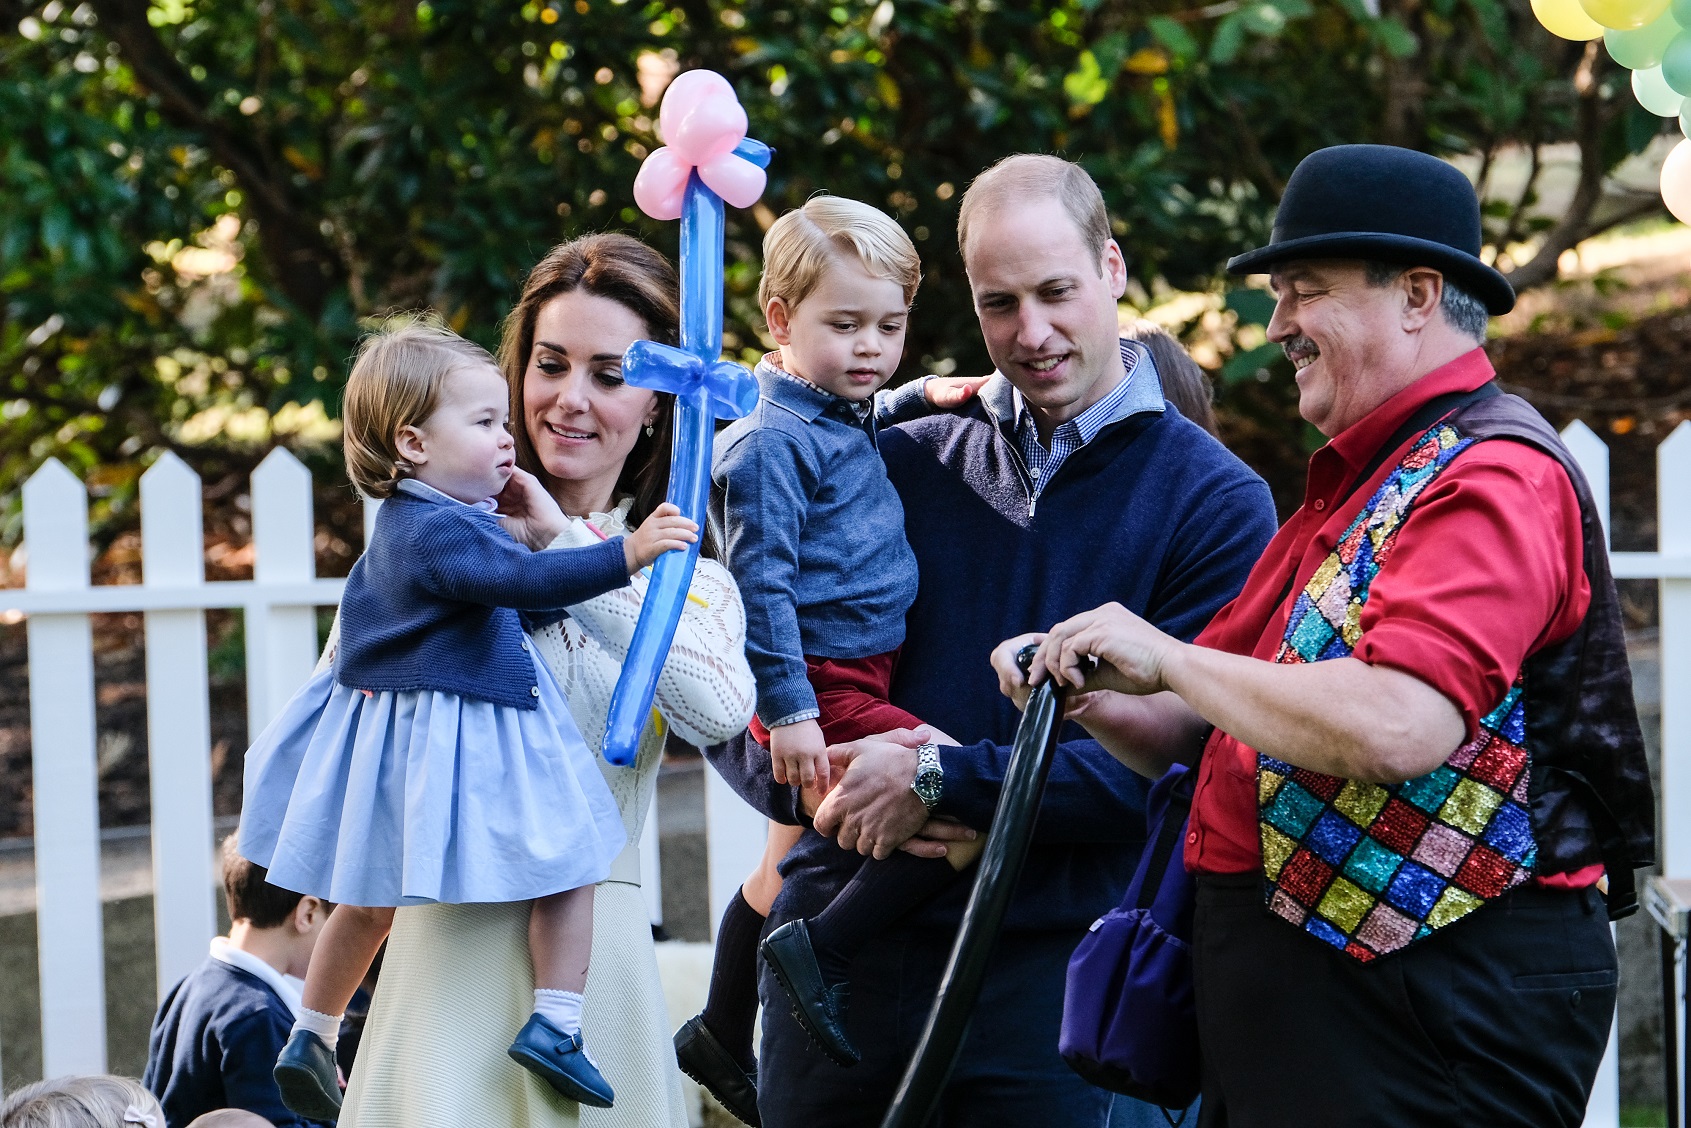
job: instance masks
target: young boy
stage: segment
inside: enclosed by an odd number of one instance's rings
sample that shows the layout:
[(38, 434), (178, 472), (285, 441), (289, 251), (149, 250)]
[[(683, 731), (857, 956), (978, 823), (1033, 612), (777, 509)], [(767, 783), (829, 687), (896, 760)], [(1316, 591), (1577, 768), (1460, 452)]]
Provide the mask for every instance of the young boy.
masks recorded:
[[(771, 752), (775, 780), (825, 792), (832, 783), (826, 746), (923, 722), (887, 702), (907, 612), (917, 593), (916, 563), (904, 536), (903, 511), (876, 449), (874, 398), (901, 361), (909, 309), (920, 280), (920, 261), (910, 240), (891, 218), (863, 203), (822, 195), (777, 220), (766, 235), (759, 298), (779, 351), (765, 356), (756, 373), (763, 394), (755, 411), (717, 436), (713, 496), (726, 536), (726, 561), (744, 595), (748, 621), (747, 653), (758, 684), (758, 711), (751, 734)], [(773, 932), (761, 948), (807, 1031), (833, 1059), (846, 1066), (859, 1060), (843, 1028), (849, 963), (867, 938), (938, 891), (978, 854), (979, 843), (954, 843), (943, 860), (902, 855), (866, 863), (826, 911), (808, 920), (796, 920)], [(754, 1067), (749, 1039), (756, 1008), (754, 947), (778, 884), (774, 868), (801, 830), (771, 825), (763, 866), (723, 915), (707, 1009), (676, 1035), (681, 1066), (715, 1091), (725, 1052), (749, 1080)], [(730, 1109), (755, 1116), (755, 1093), (735, 1084)]]
[(267, 884), (267, 872), (236, 853), (236, 835), (228, 836), (221, 847), (221, 870), (231, 924), (229, 936), (213, 939), (209, 958), (180, 982), (163, 1000), (153, 1024), (143, 1082), (160, 1100), (169, 1128), (181, 1128), (214, 1109), (244, 1109), (284, 1128), (306, 1128), (320, 1123), (303, 1119), (286, 1109), (271, 1070), (287, 1038), (299, 1007), (307, 965), (331, 906), (316, 897), (304, 896)]

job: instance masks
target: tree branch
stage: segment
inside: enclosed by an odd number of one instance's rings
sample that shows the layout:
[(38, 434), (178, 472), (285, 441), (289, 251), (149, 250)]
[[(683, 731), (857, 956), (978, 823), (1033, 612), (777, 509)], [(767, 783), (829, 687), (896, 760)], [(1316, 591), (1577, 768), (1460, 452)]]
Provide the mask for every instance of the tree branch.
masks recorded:
[(216, 160), (234, 174), (245, 193), (270, 270), (287, 300), (313, 318), (321, 311), (325, 297), (343, 272), (340, 264), (318, 226), (318, 218), (307, 213), (291, 195), (286, 184), (269, 176), (267, 167), (284, 167), (283, 162), (270, 160), (251, 135), (212, 115), (210, 99), (166, 46), (148, 21), (146, 0), (88, 0), (101, 28), (119, 47), (139, 83), (158, 99), (160, 111), (172, 124), (201, 136)]

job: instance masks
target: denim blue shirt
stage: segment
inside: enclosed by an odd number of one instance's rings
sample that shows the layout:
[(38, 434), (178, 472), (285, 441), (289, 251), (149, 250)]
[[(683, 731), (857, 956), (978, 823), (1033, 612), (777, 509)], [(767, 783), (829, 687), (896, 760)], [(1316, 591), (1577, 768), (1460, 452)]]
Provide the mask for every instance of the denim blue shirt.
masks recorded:
[(817, 716), (816, 698), (806, 676), (805, 656), (856, 659), (895, 650), (904, 640), (904, 616), (917, 595), (916, 560), (904, 536), (904, 511), (879, 455), (874, 415), (783, 373), (765, 360), (755, 370), (762, 394), (754, 411), (715, 437), (712, 508), (725, 533), (726, 563), (740, 587), (747, 611), (747, 656), (757, 681), (759, 717), (769, 728)]

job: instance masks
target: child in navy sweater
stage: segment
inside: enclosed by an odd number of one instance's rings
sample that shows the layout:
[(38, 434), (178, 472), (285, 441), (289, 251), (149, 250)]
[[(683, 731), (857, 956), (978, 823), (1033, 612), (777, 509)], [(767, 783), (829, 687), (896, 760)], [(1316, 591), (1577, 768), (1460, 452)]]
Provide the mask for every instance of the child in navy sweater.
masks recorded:
[[(754, 412), (718, 435), (713, 478), (726, 537), (726, 561), (744, 595), (748, 616), (748, 657), (757, 680), (758, 708), (751, 734), (769, 750), (776, 780), (825, 793), (833, 781), (826, 746), (898, 728), (919, 729), (923, 722), (887, 702), (907, 611), (917, 592), (916, 564), (904, 535), (904, 513), (877, 451), (874, 397), (900, 363), (910, 306), (920, 281), (920, 259), (896, 222), (867, 204), (823, 195), (778, 219), (766, 236), (760, 293), (771, 335), (779, 345), (756, 369), (763, 396)], [(828, 908), (812, 919), (793, 921), (772, 933), (761, 949), (812, 1038), (836, 1061), (851, 1065), (859, 1056), (844, 1032), (846, 972), (862, 942), (944, 886), (978, 854), (979, 843), (953, 843), (944, 859), (920, 859), (906, 853), (867, 863)], [(700, 1058), (724, 1049), (750, 1076), (756, 940), (779, 883), (774, 868), (803, 831), (771, 823), (763, 866), (724, 913), (707, 1010), (677, 1033), (679, 1060), (695, 1076), (712, 1072)], [(934, 740), (955, 743), (930, 728)]]
[(221, 849), (221, 873), (231, 925), (229, 936), (213, 939), (209, 957), (165, 995), (153, 1023), (143, 1081), (163, 1107), (165, 1128), (181, 1128), (217, 1110), (244, 1110), (285, 1128), (307, 1128), (324, 1122), (305, 1120), (286, 1109), (271, 1070), (294, 1022), (307, 965), (331, 907), (317, 898), (281, 889), (266, 882), (266, 871), (239, 855), (232, 834)]
[(535, 1011), (510, 1048), (510, 1056), (572, 1100), (608, 1108), (615, 1094), (580, 1045), (580, 1011), (591, 945), (593, 885), (605, 878), (626, 837), (618, 810), (545, 663), (535, 661), (518, 612), (550, 613), (621, 586), (660, 555), (696, 540), (697, 527), (673, 506), (660, 506), (634, 533), (585, 548), (538, 551), (564, 529), (565, 516), (535, 478), (515, 466), (508, 387), (490, 355), (442, 327), (414, 320), (365, 340), (348, 379), (343, 416), (348, 475), (364, 494), (384, 498), (370, 543), (346, 582), (333, 666), (309, 681), (258, 739), (247, 758), (240, 852), (269, 869), (271, 882), (336, 902), (305, 984), (302, 1010), (274, 1071), (288, 1106), (305, 1115), (333, 1119), (341, 1105), (332, 1052), (344, 1010), (391, 925), (395, 905), (533, 901), (529, 942), (535, 970)]

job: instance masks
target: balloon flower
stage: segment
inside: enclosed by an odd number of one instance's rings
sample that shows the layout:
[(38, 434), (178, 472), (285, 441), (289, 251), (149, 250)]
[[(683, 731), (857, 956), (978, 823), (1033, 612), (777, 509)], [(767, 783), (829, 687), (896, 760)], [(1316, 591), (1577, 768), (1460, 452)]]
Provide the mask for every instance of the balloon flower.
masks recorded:
[[(746, 136), (747, 117), (727, 79), (707, 69), (682, 73), (668, 87), (660, 107), (659, 132), (665, 145), (648, 155), (634, 183), (635, 202), (653, 219), (680, 219), (681, 339), (679, 348), (648, 341), (633, 342), (624, 355), (622, 374), (627, 383), (675, 395), (674, 434), (667, 499), (703, 528), (710, 481), (709, 466), (715, 420), (741, 418), (757, 405), (758, 383), (744, 366), (721, 360), (723, 293), (724, 201), (742, 209), (756, 202), (764, 189), (770, 148)], [(666, 552), (653, 565), (641, 614), (610, 703), (603, 753), (608, 763), (631, 765), (651, 708), (655, 686), (670, 647), (689, 588), (700, 548), (697, 542), (684, 551)]]

